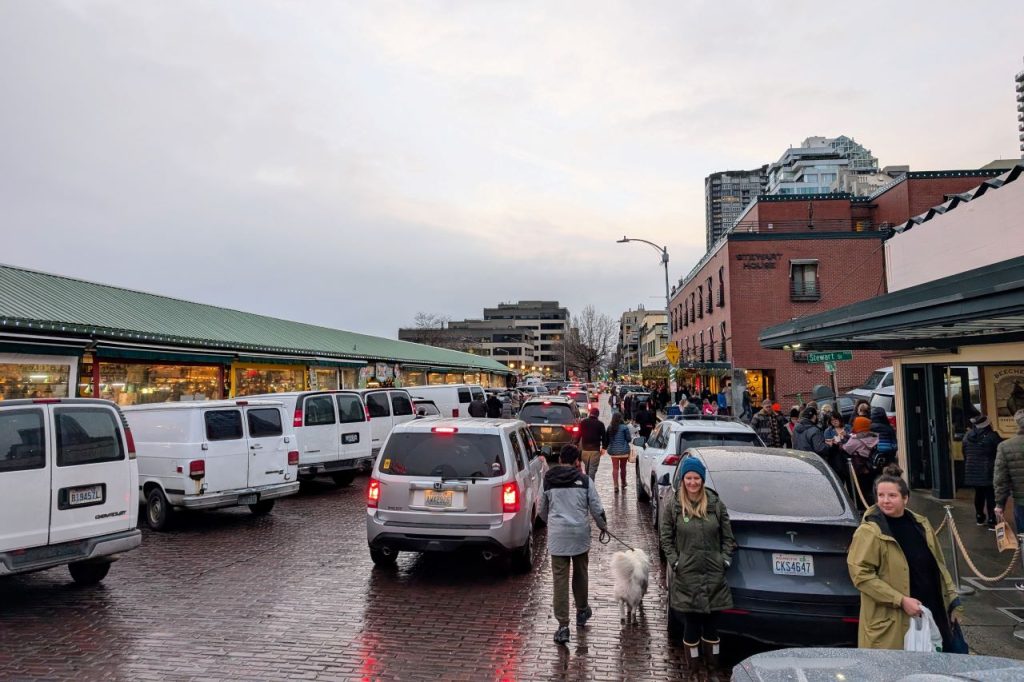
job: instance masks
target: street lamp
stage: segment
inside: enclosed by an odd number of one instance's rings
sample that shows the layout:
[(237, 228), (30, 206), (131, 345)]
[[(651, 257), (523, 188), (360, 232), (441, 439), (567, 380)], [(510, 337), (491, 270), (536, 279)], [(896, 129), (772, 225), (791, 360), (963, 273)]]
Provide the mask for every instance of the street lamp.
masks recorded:
[[(671, 313), (669, 277), (668, 271), (669, 257), (666, 246), (660, 246), (650, 241), (642, 239), (624, 237), (616, 242), (618, 243), (641, 242), (649, 245), (661, 254), (661, 262), (664, 266), (665, 282), (665, 293), (666, 307), (665, 309), (667, 322), (671, 317)], [(670, 363), (670, 384), (675, 378), (675, 371), (676, 367), (674, 363)]]

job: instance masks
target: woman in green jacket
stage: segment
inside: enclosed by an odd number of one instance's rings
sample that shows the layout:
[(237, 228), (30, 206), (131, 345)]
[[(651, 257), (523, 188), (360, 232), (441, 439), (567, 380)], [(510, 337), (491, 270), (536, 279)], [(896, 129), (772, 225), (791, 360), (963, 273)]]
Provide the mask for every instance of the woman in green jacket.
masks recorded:
[(706, 467), (697, 457), (687, 456), (682, 463), (682, 479), (678, 494), (671, 505), (665, 505), (659, 525), (661, 545), (671, 571), (671, 580), (669, 594), (671, 608), (682, 613), (684, 624), (683, 640), (686, 665), (690, 680), (701, 679), (701, 648), (710, 681), (719, 679), (717, 671), (720, 641), (717, 630), (718, 612), (732, 607), (731, 593), (724, 577), (736, 547), (726, 507), (715, 492), (705, 487)]
[(941, 550), (928, 519), (905, 508), (909, 497), (909, 489), (898, 466), (890, 464), (876, 481), (874, 487), (877, 503), (867, 509), (852, 541), (847, 559), (851, 580), (861, 593), (858, 646), (862, 648), (902, 650), (911, 617), (920, 615), (922, 605), (928, 607), (942, 634), (944, 650), (949, 650), (951, 643), (951, 622), (957, 622), (961, 608), (955, 587), (947, 571)]

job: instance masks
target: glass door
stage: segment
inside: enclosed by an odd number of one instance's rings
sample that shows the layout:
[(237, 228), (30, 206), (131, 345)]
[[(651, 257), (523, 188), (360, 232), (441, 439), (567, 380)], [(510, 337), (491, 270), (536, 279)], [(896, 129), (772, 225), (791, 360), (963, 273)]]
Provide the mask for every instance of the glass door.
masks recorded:
[(965, 367), (946, 367), (944, 383), (945, 405), (948, 422), (948, 442), (950, 458), (953, 469), (954, 489), (960, 487), (964, 472), (963, 439), (970, 427), (969, 420), (975, 411), (971, 402), (969, 369)]

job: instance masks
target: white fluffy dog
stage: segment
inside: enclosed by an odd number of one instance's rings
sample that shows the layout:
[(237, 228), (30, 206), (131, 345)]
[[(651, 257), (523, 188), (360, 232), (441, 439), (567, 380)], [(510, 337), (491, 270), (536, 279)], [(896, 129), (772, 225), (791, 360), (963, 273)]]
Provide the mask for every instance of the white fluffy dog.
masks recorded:
[(644, 551), (636, 549), (616, 552), (612, 558), (611, 566), (614, 579), (614, 596), (619, 603), (620, 623), (639, 624), (638, 610), (642, 605), (642, 600), (647, 590), (651, 564), (649, 558)]

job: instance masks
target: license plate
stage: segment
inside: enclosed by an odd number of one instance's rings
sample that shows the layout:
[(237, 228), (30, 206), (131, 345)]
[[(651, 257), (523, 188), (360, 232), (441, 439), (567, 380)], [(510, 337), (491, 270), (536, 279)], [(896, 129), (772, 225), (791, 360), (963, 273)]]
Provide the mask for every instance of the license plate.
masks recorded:
[(82, 486), (68, 490), (68, 502), (70, 506), (81, 506), (103, 501), (103, 490), (101, 485)]
[(342, 439), (343, 444), (354, 444), (359, 442), (359, 433), (352, 433), (350, 434), (343, 434)]
[(552, 427), (541, 427), (541, 429), (540, 430), (542, 434), (549, 434), (553, 432), (553, 431)]
[(453, 503), (453, 499), (454, 495), (453, 491), (441, 491), (427, 490), (425, 493), (425, 502), (427, 506), (444, 507), (451, 507)]
[(238, 505), (244, 505), (257, 504), (259, 496), (257, 492), (257, 494), (251, 494), (239, 496), (238, 501)]
[(786, 575), (806, 577), (814, 577), (814, 569), (813, 556), (809, 555), (773, 553), (772, 557), (773, 561), (773, 573), (779, 575)]

